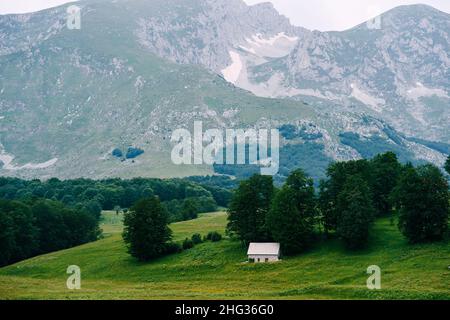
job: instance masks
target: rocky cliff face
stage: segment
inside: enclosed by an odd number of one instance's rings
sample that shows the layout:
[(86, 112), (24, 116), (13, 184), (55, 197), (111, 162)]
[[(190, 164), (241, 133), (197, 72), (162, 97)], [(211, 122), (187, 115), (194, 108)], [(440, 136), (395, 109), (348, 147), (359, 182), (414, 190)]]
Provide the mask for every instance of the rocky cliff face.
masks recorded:
[(399, 130), (408, 135), (449, 143), (450, 103), (450, 68), (449, 45), (450, 15), (424, 5), (402, 6), (381, 15), (379, 21), (366, 23), (344, 32), (314, 32), (291, 26), (286, 18), (278, 14), (269, 3), (247, 7), (241, 0), (231, 1), (197, 1), (198, 7), (186, 21), (179, 14), (142, 21), (141, 40), (153, 52), (177, 62), (199, 64), (221, 74), (230, 82), (259, 96), (326, 100), (345, 110), (356, 108), (386, 120)]
[(357, 105), (365, 110), (390, 122), (393, 126), (409, 135), (419, 135), (424, 138), (449, 142), (450, 136), (448, 128), (450, 124), (450, 15), (438, 11), (428, 6), (419, 5), (401, 7), (391, 10), (380, 17), (380, 29), (371, 29), (371, 25), (363, 24), (345, 32), (323, 33), (315, 32), (300, 38), (298, 44), (288, 56), (253, 69), (258, 78), (268, 77), (276, 73), (280, 74), (283, 80), (283, 86), (291, 89), (294, 94), (312, 96), (336, 101), (343, 106)]
[[(183, 176), (215, 172), (211, 166), (174, 166), (170, 159), (170, 134), (177, 128), (192, 129), (195, 120), (202, 120), (207, 128), (282, 128), (281, 175), (285, 175), (293, 166), (303, 166), (315, 177), (321, 176), (328, 161), (369, 157), (379, 152), (396, 151), (402, 160), (443, 162), (448, 145), (412, 139), (398, 132), (395, 127), (409, 124), (399, 120), (408, 104), (391, 106), (391, 100), (406, 101), (401, 94), (407, 80), (419, 82), (409, 93), (415, 103), (434, 109), (423, 114), (434, 118), (435, 136), (448, 129), (448, 108), (440, 102), (447, 101), (448, 83), (445, 47), (442, 25), (435, 25), (434, 55), (423, 55), (400, 63), (388, 45), (384, 53), (364, 42), (386, 46), (390, 32), (366, 30), (362, 25), (344, 33), (319, 33), (293, 27), (268, 4), (247, 7), (242, 1), (208, 0), (124, 0), (120, 1), (96, 0), (76, 3), (81, 7), (81, 30), (70, 30), (66, 27), (67, 5), (33, 14), (0, 16), (0, 174), (25, 177), (88, 177)], [(120, 159), (112, 154), (115, 149), (126, 150), (131, 147), (145, 152), (132, 159)], [(428, 36), (422, 36), (418, 45), (420, 32), (401, 48), (403, 56), (412, 42), (422, 49)], [(408, 37), (398, 34), (392, 41), (402, 43)], [(245, 88), (263, 97), (258, 97), (240, 88)], [(264, 97), (282, 97), (286, 99), (269, 99)], [(432, 69), (441, 62), (440, 70)]]
[(143, 17), (138, 20), (139, 27), (136, 33), (141, 43), (155, 54), (179, 63), (200, 64), (212, 70), (219, 72), (233, 62), (229, 51), (242, 44), (247, 43), (246, 39), (250, 39), (255, 35), (259, 34), (263, 37), (269, 38), (283, 32), (291, 35), (297, 33), (299, 29), (291, 26), (288, 19), (279, 15), (272, 5), (266, 3), (248, 7), (242, 0), (191, 0), (189, 1), (169, 1), (164, 14), (152, 17)]

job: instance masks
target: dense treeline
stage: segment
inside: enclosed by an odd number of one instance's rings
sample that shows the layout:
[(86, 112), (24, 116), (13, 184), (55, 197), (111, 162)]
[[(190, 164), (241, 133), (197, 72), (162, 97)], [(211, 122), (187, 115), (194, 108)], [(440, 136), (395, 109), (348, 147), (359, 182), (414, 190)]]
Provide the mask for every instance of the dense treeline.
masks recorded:
[(55, 178), (45, 181), (0, 177), (0, 265), (5, 265), (40, 254), (60, 250), (96, 240), (100, 233), (98, 227), (102, 210), (119, 210), (129, 208), (142, 199), (157, 197), (167, 215), (167, 222), (195, 219), (198, 213), (216, 211), (218, 205), (226, 206), (231, 196), (231, 191), (220, 186), (230, 186), (229, 178), (198, 177), (191, 179), (205, 182), (205, 186), (185, 179), (172, 179), (168, 180), (136, 178), (131, 180), (111, 179), (97, 181), (88, 179), (67, 180), (63, 181)]
[(38, 199), (23, 201), (0, 199), (0, 266), (10, 264), (36, 255), (68, 248), (96, 240), (100, 233), (98, 226), (98, 219), (87, 211), (69, 208), (60, 202), (44, 199)]
[[(211, 182), (203, 186), (197, 183), (183, 179), (173, 179), (167, 180), (138, 178), (129, 180), (113, 179), (101, 180), (79, 179), (62, 181), (55, 178), (46, 181), (34, 180), (29, 181), (13, 178), (0, 178), (0, 198), (12, 200), (27, 200), (37, 198), (43, 198), (61, 202), (67, 206), (73, 208), (82, 209), (89, 212), (98, 217), (100, 216), (102, 210), (115, 210), (119, 208), (129, 208), (140, 199), (154, 196), (158, 196), (169, 213), (170, 222), (185, 220), (185, 206), (195, 206), (196, 213), (212, 211), (216, 210), (217, 206), (226, 206), (231, 196), (231, 191), (216, 185)], [(197, 180), (211, 181), (215, 179), (197, 178)], [(219, 181), (226, 181), (225, 178)]]
[(432, 165), (423, 165), (416, 168), (410, 164), (402, 165), (393, 152), (376, 155), (372, 160), (360, 160), (331, 163), (327, 170), (327, 179), (320, 181), (319, 193), (315, 193), (313, 181), (300, 169), (291, 173), (286, 182), (279, 191), (273, 187), (272, 177), (256, 175), (240, 183), (230, 203), (229, 214), (228, 233), (234, 234), (246, 243), (251, 242), (276, 241), (281, 243), (284, 254), (295, 254), (308, 248), (314, 240), (318, 230), (323, 230), (326, 236), (338, 236), (348, 249), (357, 249), (365, 247), (368, 243), (372, 224), (379, 217), (389, 216), (393, 219), (397, 217), (399, 229), (410, 243), (414, 243), (441, 240), (447, 232), (450, 211), (448, 183), (440, 169)]

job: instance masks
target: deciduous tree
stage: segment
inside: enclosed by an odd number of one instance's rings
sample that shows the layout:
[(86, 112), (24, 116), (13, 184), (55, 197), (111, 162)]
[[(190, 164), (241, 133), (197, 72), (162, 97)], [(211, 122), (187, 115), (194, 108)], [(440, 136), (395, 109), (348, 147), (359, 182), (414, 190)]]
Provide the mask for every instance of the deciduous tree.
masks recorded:
[(272, 177), (268, 176), (255, 175), (249, 179), (241, 182), (232, 199), (230, 205), (228, 212), (229, 214), (228, 218), (229, 222), (227, 227), (229, 232), (237, 234), (240, 239), (246, 243), (250, 242), (265, 241), (269, 239), (268, 231), (265, 226), (267, 213), (270, 209), (272, 198), (274, 194), (274, 189)]
[(399, 212), (399, 228), (411, 244), (430, 241), (434, 241), (442, 239), (448, 228), (449, 210), (449, 198), (448, 183), (440, 170), (436, 167), (432, 165), (426, 165), (415, 168), (411, 165), (407, 165), (399, 179), (399, 182), (393, 193), (393, 199)]
[(133, 256), (142, 261), (147, 261), (162, 255), (166, 252), (167, 243), (171, 238), (172, 233), (168, 225), (168, 214), (165, 209), (161, 204), (159, 198), (155, 197), (150, 197), (139, 201), (129, 209), (131, 210), (125, 214), (123, 238), (128, 248), (129, 253)]
[(267, 216), (267, 226), (274, 240), (280, 243), (284, 254), (295, 254), (300, 252), (309, 246), (313, 235), (315, 210), (316, 206), (314, 192), (313, 181), (307, 177), (302, 170), (297, 170), (291, 173), (282, 189), (276, 193), (273, 202), (272, 207)]

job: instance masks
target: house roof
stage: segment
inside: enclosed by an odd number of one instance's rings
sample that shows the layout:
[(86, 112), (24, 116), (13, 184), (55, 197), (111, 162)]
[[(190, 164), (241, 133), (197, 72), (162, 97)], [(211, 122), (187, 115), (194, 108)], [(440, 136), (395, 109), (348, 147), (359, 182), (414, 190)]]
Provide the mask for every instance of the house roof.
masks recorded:
[(247, 255), (279, 255), (280, 253), (280, 243), (250, 243), (248, 250)]

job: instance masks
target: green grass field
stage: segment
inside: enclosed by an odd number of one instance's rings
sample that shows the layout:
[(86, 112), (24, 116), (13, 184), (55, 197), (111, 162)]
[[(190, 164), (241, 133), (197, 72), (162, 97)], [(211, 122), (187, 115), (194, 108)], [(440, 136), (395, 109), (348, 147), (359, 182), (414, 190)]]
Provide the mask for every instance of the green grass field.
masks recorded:
[[(348, 253), (336, 239), (321, 243), (303, 255), (287, 258), (276, 264), (246, 264), (246, 250), (239, 242), (226, 239), (217, 243), (203, 243), (190, 250), (147, 263), (138, 262), (128, 255), (121, 238), (121, 217), (112, 212), (105, 212), (102, 224), (104, 239), (78, 247), (37, 257), (0, 269), (0, 299), (7, 299), (450, 299), (450, 246), (448, 242), (414, 246), (408, 245), (396, 228), (388, 219), (377, 220), (369, 249), (356, 253)], [(197, 232), (203, 235), (210, 231), (220, 231), (223, 235), (226, 223), (226, 213), (221, 212), (201, 215), (197, 220), (171, 224), (175, 240), (181, 240)], [(382, 271), (382, 290), (373, 291), (366, 289), (366, 268), (371, 265), (379, 265)], [(82, 288), (74, 291), (66, 289), (66, 270), (69, 265), (77, 265), (81, 268)]]

